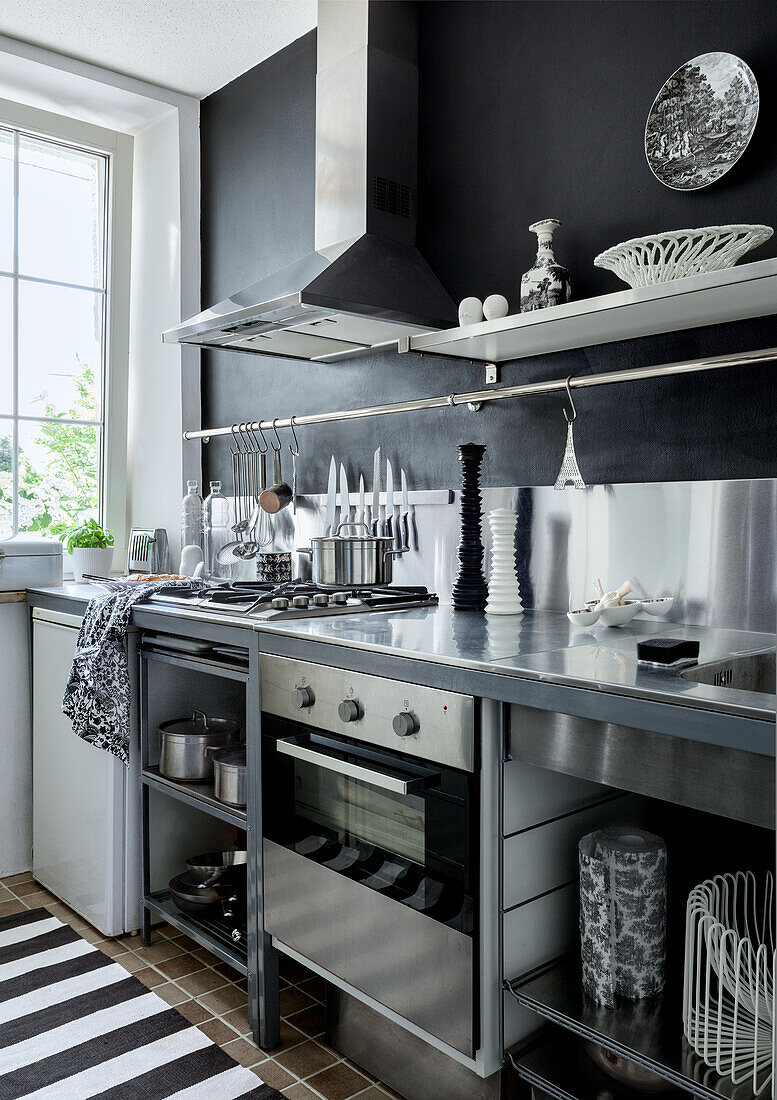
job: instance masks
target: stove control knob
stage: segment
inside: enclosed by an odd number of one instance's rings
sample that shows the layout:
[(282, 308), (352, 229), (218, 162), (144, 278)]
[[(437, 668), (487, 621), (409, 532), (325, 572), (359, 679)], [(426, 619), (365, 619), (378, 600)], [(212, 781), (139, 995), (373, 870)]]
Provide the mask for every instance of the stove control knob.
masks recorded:
[(288, 608), (289, 604), (289, 600), (285, 597), (276, 597), (271, 601), (271, 605), (273, 609), (278, 610), (284, 610)]
[(338, 713), (341, 720), (345, 722), (353, 722), (358, 720), (362, 717), (363, 713), (360, 703), (354, 699), (345, 699), (338, 705)]
[(348, 592), (335, 592), (331, 597), (331, 602), (337, 605), (343, 605), (347, 604), (348, 598)]
[(415, 716), (411, 712), (405, 711), (397, 714), (393, 717), (392, 724), (395, 734), (400, 737), (406, 737), (414, 734), (420, 729), (419, 724)]
[(315, 702), (315, 697), (313, 691), (310, 687), (303, 686), (295, 689), (292, 694), (293, 705), (298, 709), (305, 709), (313, 706)]
[(312, 601), (314, 605), (320, 607), (327, 606), (329, 601), (326, 593), (318, 593), (313, 596)]
[(293, 596), (292, 602), (293, 608), (303, 609), (308, 608), (310, 601), (309, 596), (304, 595)]

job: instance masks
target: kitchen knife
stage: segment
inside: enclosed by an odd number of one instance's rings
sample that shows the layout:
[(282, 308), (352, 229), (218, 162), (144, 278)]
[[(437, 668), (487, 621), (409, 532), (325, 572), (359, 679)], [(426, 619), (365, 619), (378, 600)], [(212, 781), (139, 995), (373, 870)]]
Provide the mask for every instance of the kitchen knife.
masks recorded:
[(373, 488), (370, 520), (372, 527), (372, 532), (374, 536), (379, 536), (380, 510), (380, 491), (381, 469), (381, 448), (377, 447), (374, 453), (373, 472)]
[(363, 474), (360, 474), (359, 483), (359, 499), (358, 512), (356, 518), (358, 523), (362, 524), (366, 523), (365, 498), (365, 484)]
[(383, 534), (387, 537), (393, 538), (394, 532), (393, 528), (394, 520), (394, 482), (392, 466), (390, 460), (387, 460), (386, 487), (386, 519)]
[(332, 455), (329, 470), (325, 519), (325, 536), (329, 536), (333, 534), (335, 521), (336, 505), (337, 471), (336, 462)]
[(409, 517), (410, 510), (406, 475), (403, 467), (400, 470), (401, 494), (400, 523), (400, 549), (404, 548), (409, 550), (410, 546)]
[(341, 462), (340, 467), (340, 524), (347, 523), (350, 521), (350, 501), (347, 477), (344, 465)]

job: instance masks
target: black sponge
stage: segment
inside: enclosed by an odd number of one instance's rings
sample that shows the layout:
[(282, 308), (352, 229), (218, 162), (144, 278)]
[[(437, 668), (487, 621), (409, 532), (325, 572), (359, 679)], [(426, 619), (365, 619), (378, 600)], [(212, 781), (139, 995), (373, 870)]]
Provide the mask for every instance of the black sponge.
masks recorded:
[(639, 662), (668, 666), (673, 665), (681, 661), (697, 660), (699, 655), (700, 645), (698, 641), (680, 639), (676, 638), (654, 638), (637, 642), (637, 654)]

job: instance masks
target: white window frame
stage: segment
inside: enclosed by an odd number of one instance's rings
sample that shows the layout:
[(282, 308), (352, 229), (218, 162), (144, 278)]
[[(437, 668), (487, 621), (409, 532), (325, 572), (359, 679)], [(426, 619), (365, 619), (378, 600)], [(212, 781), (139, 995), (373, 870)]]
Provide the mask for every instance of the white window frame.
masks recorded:
[(133, 138), (129, 135), (0, 98), (0, 125), (20, 130), (32, 136), (58, 141), (107, 156), (106, 186), (107, 216), (105, 289), (106, 298), (104, 343), (105, 353), (102, 412), (100, 523), (115, 536), (115, 565), (119, 567), (125, 554), (127, 535), (127, 412), (128, 390), (133, 148)]

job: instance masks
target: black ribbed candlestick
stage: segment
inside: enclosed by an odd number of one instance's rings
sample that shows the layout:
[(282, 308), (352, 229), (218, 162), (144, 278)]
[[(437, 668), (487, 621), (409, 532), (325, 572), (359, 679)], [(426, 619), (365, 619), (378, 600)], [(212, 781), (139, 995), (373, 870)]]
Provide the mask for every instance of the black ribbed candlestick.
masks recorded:
[(482, 568), (484, 550), (481, 538), (481, 521), (480, 468), (486, 446), (471, 443), (457, 447), (462, 475), (462, 486), (460, 510), (461, 522), (461, 536), (458, 548), (459, 570), (452, 592), (453, 607), (460, 610), (484, 610), (487, 601), (488, 591)]

